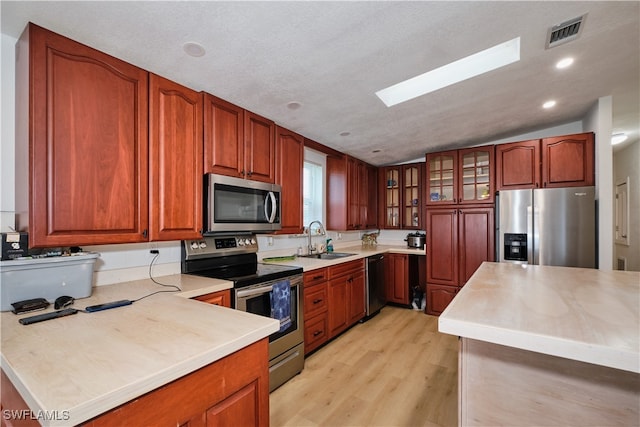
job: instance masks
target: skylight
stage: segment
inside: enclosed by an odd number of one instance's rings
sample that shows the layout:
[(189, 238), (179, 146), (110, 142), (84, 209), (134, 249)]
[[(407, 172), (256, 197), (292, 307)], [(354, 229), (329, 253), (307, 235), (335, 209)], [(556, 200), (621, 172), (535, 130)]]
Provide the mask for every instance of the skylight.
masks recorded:
[(406, 101), (485, 73), (518, 61), (520, 57), (520, 36), (513, 39), (425, 73), (378, 91), (376, 95), (389, 107)]

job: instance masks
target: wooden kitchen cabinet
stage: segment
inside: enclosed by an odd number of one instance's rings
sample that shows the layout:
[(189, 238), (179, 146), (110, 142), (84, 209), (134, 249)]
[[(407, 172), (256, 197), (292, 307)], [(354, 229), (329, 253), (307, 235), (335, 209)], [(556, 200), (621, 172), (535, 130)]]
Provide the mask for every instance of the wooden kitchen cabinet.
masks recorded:
[(364, 260), (357, 260), (328, 267), (328, 316), (329, 338), (333, 338), (364, 317), (365, 313), (365, 295)]
[(281, 186), (281, 229), (276, 233), (281, 234), (297, 234), (302, 232), (303, 226), (303, 175), (304, 149), (304, 138), (293, 132), (276, 125), (276, 172), (275, 183)]
[(368, 177), (366, 190), (368, 194), (367, 199), (367, 212), (365, 224), (365, 229), (374, 229), (378, 228), (378, 168), (374, 166), (366, 164), (366, 172)]
[(327, 282), (328, 274), (327, 268), (305, 272), (303, 280), (304, 286), (304, 343), (305, 355), (309, 354), (328, 341), (329, 337), (328, 312), (329, 306), (328, 299), (328, 286)]
[(423, 162), (410, 164), (386, 167), (382, 169), (380, 185), (383, 190), (380, 192), (382, 201), (382, 215), (379, 221), (385, 229), (418, 229), (422, 228), (423, 204), (423, 188), (424, 166)]
[(179, 240), (200, 238), (202, 232), (203, 168), (201, 159), (203, 155), (203, 94), (151, 73), (149, 83), (149, 199), (150, 203), (149, 234), (150, 240)]
[(376, 181), (370, 182), (369, 178), (371, 166), (359, 160), (349, 156), (327, 156), (327, 228), (335, 230), (363, 230), (374, 226), (377, 222), (375, 218), (375, 209), (368, 209), (372, 202), (369, 198), (371, 192), (370, 187), (377, 187)]
[(496, 145), (496, 190), (570, 187), (577, 186), (590, 186), (595, 185), (595, 142), (593, 133), (584, 133)]
[(409, 254), (387, 253), (385, 256), (385, 280), (386, 284), (385, 289), (387, 302), (397, 303), (403, 305), (409, 305), (410, 301), (409, 290)]
[(148, 188), (148, 73), (144, 70), (30, 23), (17, 43), (16, 83), (16, 223), (19, 230), (29, 232), (29, 244), (33, 247), (47, 247), (140, 242), (148, 240), (149, 205)]
[(225, 290), (198, 296), (193, 298), (193, 299), (215, 305), (231, 308), (231, 299), (230, 290)]
[[(474, 207), (460, 207), (429, 209), (427, 213), (427, 313), (437, 315), (446, 307), (447, 296), (455, 295), (451, 288), (461, 288), (484, 261), (494, 261), (495, 257), (494, 218), (494, 207), (476, 206)], [(429, 298), (435, 298), (432, 302)]]
[(275, 183), (275, 126), (274, 122), (219, 98), (209, 94), (204, 94), (204, 173), (213, 173), (271, 183)]
[(226, 357), (105, 413), (84, 424), (89, 427), (124, 425), (170, 425), (215, 426), (226, 425), (269, 426), (269, 383), (268, 360), (268, 339), (265, 338)]
[(494, 146), (484, 146), (437, 153), (430, 153), (426, 154), (427, 176), (427, 205), (436, 206), (462, 204), (494, 203), (494, 165)]

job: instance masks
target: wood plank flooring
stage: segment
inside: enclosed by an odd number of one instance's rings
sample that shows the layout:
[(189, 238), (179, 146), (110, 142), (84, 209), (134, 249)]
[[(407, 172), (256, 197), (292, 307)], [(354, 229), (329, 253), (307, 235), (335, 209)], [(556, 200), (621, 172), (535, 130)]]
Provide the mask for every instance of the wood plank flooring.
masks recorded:
[(270, 394), (270, 421), (272, 427), (291, 426), (457, 426), (457, 366), (458, 337), (437, 333), (437, 318), (418, 311), (390, 306), (385, 306), (379, 314), (367, 322), (355, 326), (307, 358), (303, 372)]

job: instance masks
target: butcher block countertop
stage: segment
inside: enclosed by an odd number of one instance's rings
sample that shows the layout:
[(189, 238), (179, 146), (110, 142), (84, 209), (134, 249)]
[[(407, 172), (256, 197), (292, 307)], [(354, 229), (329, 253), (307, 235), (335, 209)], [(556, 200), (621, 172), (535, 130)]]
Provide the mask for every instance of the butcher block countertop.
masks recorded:
[(490, 263), (484, 262), (439, 318), (439, 331), (467, 338), (594, 364), (636, 373), (640, 373), (640, 273), (576, 268)]
[[(0, 316), (2, 332), (2, 369), (34, 412), (68, 411), (68, 415), (57, 420), (45, 421), (51, 425), (73, 425), (78, 424), (220, 359), (268, 336), (279, 329), (279, 321), (189, 299), (196, 296), (231, 288), (232, 282), (179, 274), (156, 278), (160, 283), (180, 286), (180, 293), (161, 293), (136, 301), (131, 305), (94, 313), (82, 313), (25, 326), (19, 323), (17, 319), (44, 312), (16, 315), (11, 312), (3, 312)], [(91, 298), (75, 300), (75, 308), (124, 299), (134, 300), (156, 291), (169, 290), (146, 279), (94, 288)]]

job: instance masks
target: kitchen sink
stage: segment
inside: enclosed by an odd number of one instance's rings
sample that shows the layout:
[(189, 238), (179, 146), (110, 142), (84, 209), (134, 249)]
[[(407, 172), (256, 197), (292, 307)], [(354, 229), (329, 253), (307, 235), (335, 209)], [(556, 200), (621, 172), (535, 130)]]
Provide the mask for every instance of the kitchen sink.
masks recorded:
[(355, 255), (356, 254), (350, 253), (333, 252), (329, 253), (323, 253), (307, 255), (300, 256), (300, 257), (305, 258), (311, 258), (327, 260), (331, 260), (338, 259), (344, 257)]

